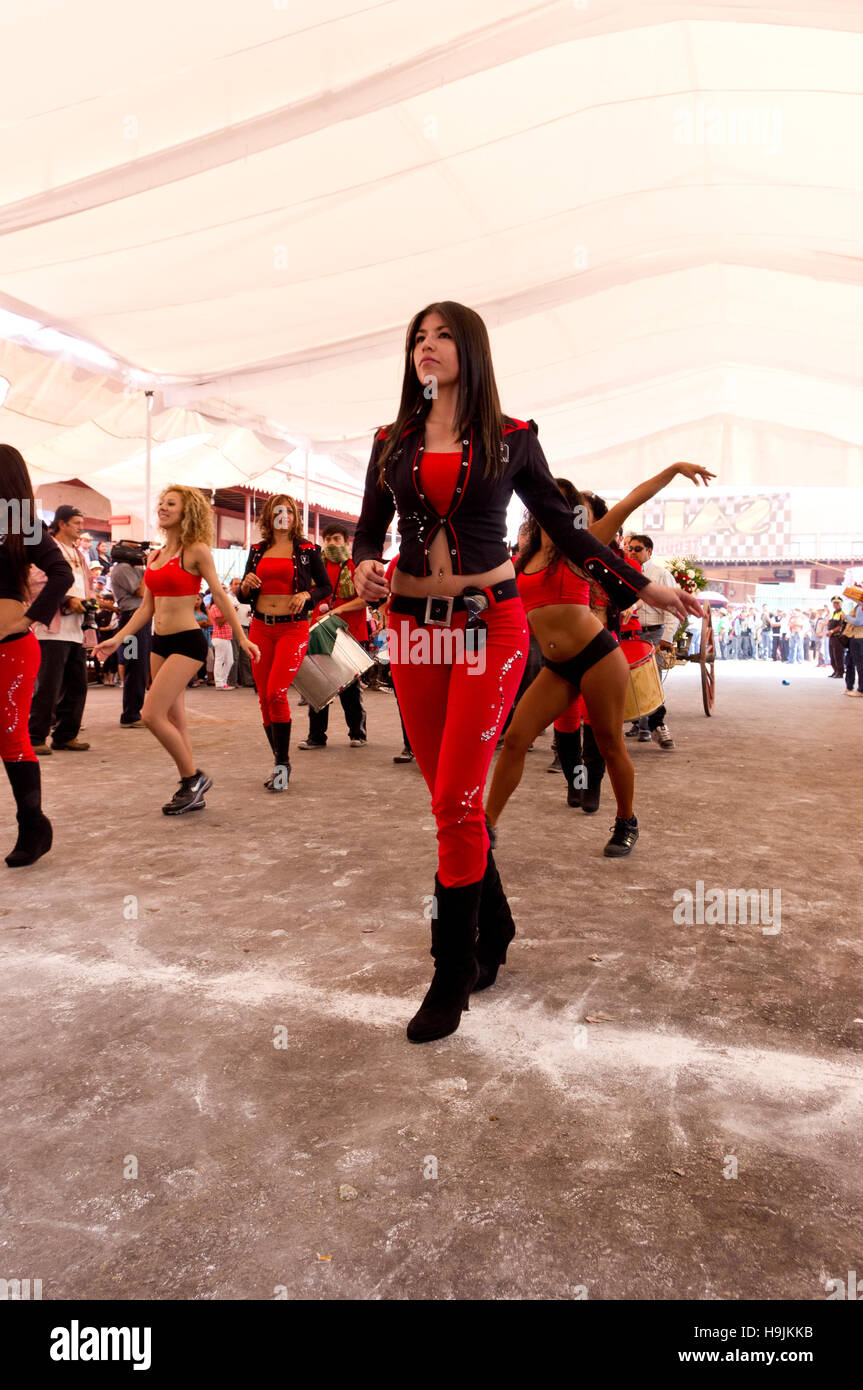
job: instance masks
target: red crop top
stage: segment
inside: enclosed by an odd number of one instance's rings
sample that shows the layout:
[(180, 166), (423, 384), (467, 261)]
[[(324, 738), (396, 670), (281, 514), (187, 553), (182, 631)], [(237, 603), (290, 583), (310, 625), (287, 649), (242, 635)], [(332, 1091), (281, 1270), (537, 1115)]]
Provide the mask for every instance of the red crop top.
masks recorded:
[(420, 472), (420, 480), (422, 492), (430, 505), (440, 516), (444, 516), (447, 512), (454, 495), (462, 460), (461, 452), (434, 452), (424, 451)]
[(519, 572), (517, 576), (519, 593), (527, 613), (539, 607), (563, 604), (589, 605), (589, 582), (574, 574), (562, 557), (553, 567), (547, 566), (534, 573)]
[(294, 582), (294, 559), (282, 557), (270, 558), (265, 557), (260, 560), (257, 569), (257, 574), (261, 581), (260, 595), (273, 595), (292, 594)]
[(197, 596), (200, 591), (201, 576), (192, 574), (181, 567), (182, 551), (157, 569), (148, 564), (144, 578), (146, 586), (154, 596)]

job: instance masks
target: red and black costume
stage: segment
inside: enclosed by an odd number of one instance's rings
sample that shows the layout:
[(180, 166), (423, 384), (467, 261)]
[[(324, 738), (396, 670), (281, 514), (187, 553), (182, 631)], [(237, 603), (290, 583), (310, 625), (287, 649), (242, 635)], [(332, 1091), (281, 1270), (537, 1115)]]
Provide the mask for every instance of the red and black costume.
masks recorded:
[[(510, 559), (506, 538), (506, 511), (513, 492), (517, 493), (561, 552), (629, 606), (648, 581), (582, 528), (575, 527), (573, 516), (551, 475), (532, 421), (504, 419), (501, 477), (486, 476), (480, 438), (474, 430), (462, 441), (462, 453), (429, 460), (435, 466), (429, 471), (424, 460), (423, 419), (409, 423), (386, 467), (385, 487), (378, 481), (378, 459), (387, 435), (380, 429), (375, 440), (368, 469), (362, 510), (353, 544), (353, 560), (379, 559), (393, 515), (398, 511), (401, 536), (398, 569), (418, 577), (429, 575), (428, 553), (433, 538), (443, 529), (455, 575), (490, 571)], [(515, 695), (526, 657), (528, 636), (524, 610), (513, 580), (486, 594), (492, 600), (482, 616), (487, 626), (484, 672), (477, 665), (420, 665), (410, 662), (410, 636), (416, 628), (436, 622), (435, 604), (451, 626), (465, 628), (465, 600), (413, 600), (394, 595), (390, 607), (390, 629), (398, 633), (392, 666), (399, 703), (411, 743), (430, 790), (438, 829), (440, 883), (445, 886), (467, 885), (482, 878), (489, 844), (482, 808), (484, 785), (499, 731)], [(441, 461), (448, 472), (441, 478)]]
[[(411, 744), (431, 794), (440, 850), (436, 890), (439, 920), (431, 932), (439, 972), (448, 935), (460, 936), (460, 957), (452, 968), (463, 977), (466, 990), (477, 987), (470, 922), (481, 924), (476, 960), (487, 969), (479, 985), (492, 983), (501, 956), (483, 961), (483, 903), (493, 898), (498, 921), (509, 913), (491, 856), (483, 809), (484, 787), (498, 735), (516, 693), (528, 652), (528, 628), (514, 579), (483, 591), (487, 605), (481, 616), (486, 630), (481, 662), (454, 659), (457, 643), (422, 665), (411, 659), (418, 628), (443, 626), (465, 632), (470, 604), (466, 597), (414, 599), (394, 594), (389, 609), (391, 667), (399, 704)], [(384, 428), (376, 436), (367, 473), (363, 506), (353, 544), (354, 561), (379, 560), (390, 523), (397, 510), (401, 536), (398, 569), (419, 578), (429, 575), (429, 547), (439, 531), (445, 534), (454, 575), (488, 572), (511, 559), (506, 539), (506, 512), (515, 491), (564, 555), (632, 603), (646, 582), (585, 530), (575, 528), (573, 514), (552, 478), (533, 422), (504, 418), (500, 476), (487, 476), (479, 431), (471, 429), (462, 441), (461, 454), (424, 456), (424, 417), (419, 413), (407, 425), (379, 480), (378, 460), (388, 434)], [(444, 1035), (440, 1030), (411, 1033), (417, 1016), (407, 1033), (413, 1042)]]
[[(11, 867), (27, 864), (51, 847), (51, 826), (41, 809), (41, 781), (38, 760), (31, 743), (28, 728), (34, 686), (41, 659), (40, 644), (30, 631), (11, 634), (0, 641), (0, 754), (16, 800), (19, 835), (17, 844), (5, 861)], [(31, 622), (50, 624), (74, 580), (72, 570), (55, 541), (40, 524), (38, 540), (26, 544), (27, 559), (45, 573), (46, 582), (24, 615)], [(6, 536), (0, 534), (0, 598), (27, 602), (29, 595), (21, 592), (13, 563), (6, 549)]]
[[(267, 556), (269, 546), (263, 542), (251, 547), (240, 587), (241, 600), (250, 604), (249, 640), (260, 648), (260, 660), (252, 667), (266, 735), (275, 755), (276, 766), (290, 770), (289, 749), (292, 718), (288, 698), (288, 691), (306, 654), (309, 638), (309, 613), (333, 591), (319, 548), (307, 539), (294, 542), (293, 558)], [(266, 594), (288, 594), (307, 592), (311, 595), (300, 613), (288, 615), (257, 613), (257, 597)], [(254, 572), (262, 582), (259, 589), (243, 591), (243, 581)], [(266, 784), (272, 791), (277, 789), (272, 776)]]
[[(194, 597), (199, 594), (201, 586), (201, 576), (185, 570), (182, 562), (183, 550), (155, 569), (150, 563), (145, 570), (144, 583), (153, 597)], [(165, 659), (174, 654), (185, 656), (203, 665), (207, 658), (207, 641), (201, 628), (197, 624), (193, 627), (169, 634), (153, 633), (151, 640), (151, 651), (153, 655)], [(161, 551), (154, 558), (159, 559)]]

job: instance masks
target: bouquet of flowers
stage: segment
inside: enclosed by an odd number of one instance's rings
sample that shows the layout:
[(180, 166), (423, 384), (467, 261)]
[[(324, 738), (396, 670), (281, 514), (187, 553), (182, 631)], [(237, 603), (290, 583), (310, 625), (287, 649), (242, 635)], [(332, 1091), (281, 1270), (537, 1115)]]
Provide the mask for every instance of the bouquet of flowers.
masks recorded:
[[(682, 558), (674, 557), (668, 563), (667, 567), (678, 586), (688, 593), (694, 593), (707, 587), (707, 582), (702, 569), (694, 557), (688, 556)], [(674, 641), (676, 645), (688, 645), (689, 633), (686, 619), (680, 625), (674, 635)]]
[(702, 569), (695, 558), (691, 556), (681, 558), (673, 558), (668, 564), (668, 568), (678, 586), (687, 592), (694, 593), (707, 587), (707, 582)]

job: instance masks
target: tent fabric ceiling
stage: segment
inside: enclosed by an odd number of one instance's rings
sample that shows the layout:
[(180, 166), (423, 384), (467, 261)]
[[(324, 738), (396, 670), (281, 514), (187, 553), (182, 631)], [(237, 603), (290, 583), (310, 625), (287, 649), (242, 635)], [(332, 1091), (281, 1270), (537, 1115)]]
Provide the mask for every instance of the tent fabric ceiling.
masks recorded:
[[(555, 464), (602, 456), (680, 425), (744, 417), (782, 435), (806, 431), (847, 444), (835, 483), (853, 484), (863, 429), (857, 384), (863, 371), (863, 167), (859, 155), (863, 54), (863, 6), (843, 1), (717, 4), (655, 0), (527, 4), (522, 0), (441, 0), (425, 24), (411, 0), (359, 5), (356, 0), (238, 6), (225, 0), (151, 0), (141, 26), (111, 0), (24, 0), (4, 7), (0, 35), (10, 61), (0, 98), (5, 140), (0, 232), (1, 304), (81, 335), (156, 378), (163, 435), (214, 433), (201, 459), (250, 478), (270, 467), (280, 427), (339, 460), (364, 457), (372, 428), (392, 417), (399, 386), (405, 324), (423, 302), (452, 297), (479, 309), (489, 326), (504, 408), (537, 418), (547, 455)], [(116, 427), (140, 404), (115, 400), (116, 381), (81, 390), (49, 360), (40, 395), (54, 404), (42, 416), (78, 436), (96, 416)], [(727, 482), (784, 481), (770, 450), (724, 460)], [(62, 460), (67, 449), (22, 406), (18, 436)]]

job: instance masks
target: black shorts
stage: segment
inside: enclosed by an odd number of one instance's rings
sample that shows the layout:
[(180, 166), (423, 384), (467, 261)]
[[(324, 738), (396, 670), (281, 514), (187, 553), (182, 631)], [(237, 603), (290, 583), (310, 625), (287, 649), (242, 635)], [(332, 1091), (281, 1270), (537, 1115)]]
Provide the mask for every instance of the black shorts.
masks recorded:
[(613, 650), (619, 650), (619, 644), (611, 632), (604, 628), (574, 657), (560, 662), (554, 662), (543, 656), (543, 666), (563, 678), (572, 686), (577, 694), (580, 689), (580, 683), (584, 673)]
[(208, 653), (208, 645), (201, 628), (184, 630), (173, 634), (162, 635), (153, 633), (151, 650), (154, 655), (164, 658), (174, 654), (178, 654), (202, 663), (206, 661)]

